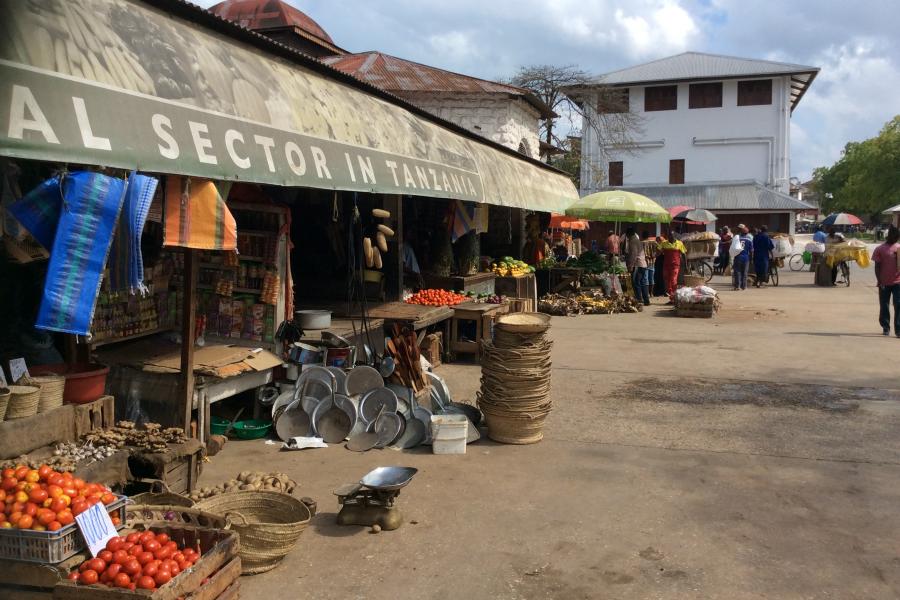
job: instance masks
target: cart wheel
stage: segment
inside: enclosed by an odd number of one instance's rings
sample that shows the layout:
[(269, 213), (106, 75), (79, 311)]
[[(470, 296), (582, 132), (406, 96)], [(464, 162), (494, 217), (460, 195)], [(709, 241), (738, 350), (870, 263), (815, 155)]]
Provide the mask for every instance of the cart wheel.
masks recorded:
[(789, 260), (789, 266), (792, 271), (802, 271), (805, 263), (801, 254), (796, 254), (791, 256)]
[(779, 284), (779, 271), (777, 265), (772, 265), (770, 272), (770, 280), (773, 286), (777, 287)]
[(712, 278), (713, 274), (713, 270), (709, 264), (705, 261), (700, 261), (697, 265), (697, 271), (699, 276), (704, 279), (705, 282), (709, 282)]

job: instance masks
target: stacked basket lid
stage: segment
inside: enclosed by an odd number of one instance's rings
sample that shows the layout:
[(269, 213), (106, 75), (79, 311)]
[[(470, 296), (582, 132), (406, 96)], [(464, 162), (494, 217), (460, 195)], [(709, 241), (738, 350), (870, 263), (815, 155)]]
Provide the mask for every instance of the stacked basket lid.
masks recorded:
[(517, 313), (501, 317), (495, 324), (493, 342), (484, 342), (483, 349), (481, 390), (478, 396), (478, 404), (484, 414), (489, 438), (502, 443), (525, 444), (538, 442), (542, 439), (544, 422), (551, 409), (550, 390), (552, 342), (545, 338), (550, 325), (550, 316), (540, 313)]
[(37, 413), (43, 413), (59, 407), (63, 405), (64, 392), (66, 383), (66, 376), (55, 374), (47, 374), (43, 375), (31, 376), (22, 380), (21, 383), (30, 386), (40, 388), (40, 395), (37, 408)]
[[(29, 417), (37, 414), (41, 391), (39, 387), (27, 385), (8, 385), (9, 396), (4, 418), (8, 420)], [(2, 392), (0, 392), (0, 404), (2, 404)]]

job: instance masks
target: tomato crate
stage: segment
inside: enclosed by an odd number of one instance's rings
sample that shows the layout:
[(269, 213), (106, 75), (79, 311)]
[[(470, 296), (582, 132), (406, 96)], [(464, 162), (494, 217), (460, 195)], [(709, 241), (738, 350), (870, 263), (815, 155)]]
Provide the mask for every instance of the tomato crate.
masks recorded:
[[(61, 562), (74, 555), (86, 547), (83, 536), (75, 523), (71, 523), (54, 532), (13, 529), (0, 529), (0, 559), (4, 559), (54, 564)], [(108, 512), (118, 514), (120, 521), (119, 529), (125, 526), (126, 517), (125, 508), (127, 498), (123, 496), (117, 496), (115, 501), (107, 506)]]
[(180, 597), (189, 600), (221, 600), (237, 598), (241, 571), (238, 534), (232, 531), (177, 525), (151, 525), (145, 528), (140, 526), (128, 531), (141, 531), (148, 530), (158, 533), (165, 533), (182, 547), (194, 547), (199, 544), (201, 555), (199, 560), (190, 568), (180, 573), (163, 586), (152, 590), (140, 589), (133, 590), (109, 587), (101, 584), (84, 585), (64, 578), (53, 587), (53, 600), (175, 600)]

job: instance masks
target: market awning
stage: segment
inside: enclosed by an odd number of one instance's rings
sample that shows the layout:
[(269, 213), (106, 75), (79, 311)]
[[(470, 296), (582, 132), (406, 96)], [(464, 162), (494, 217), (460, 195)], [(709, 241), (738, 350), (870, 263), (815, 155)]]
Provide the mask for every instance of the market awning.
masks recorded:
[(579, 196), (566, 175), (493, 144), (357, 80), (179, 0), (34, 0), (0, 4), (0, 155), (279, 185), (451, 198), (560, 213)]

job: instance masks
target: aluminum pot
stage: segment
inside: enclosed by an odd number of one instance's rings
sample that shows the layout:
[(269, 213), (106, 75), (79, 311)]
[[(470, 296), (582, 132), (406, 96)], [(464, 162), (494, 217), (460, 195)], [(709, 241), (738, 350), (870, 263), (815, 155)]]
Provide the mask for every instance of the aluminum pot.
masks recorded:
[(299, 310), (294, 312), (294, 324), (301, 329), (306, 330), (328, 329), (331, 325), (331, 320), (332, 312), (328, 310)]

